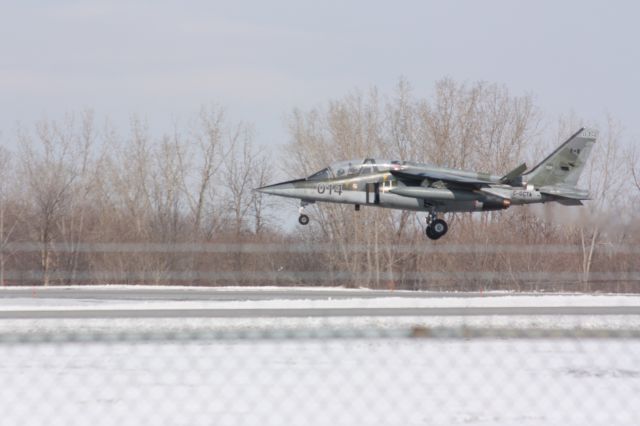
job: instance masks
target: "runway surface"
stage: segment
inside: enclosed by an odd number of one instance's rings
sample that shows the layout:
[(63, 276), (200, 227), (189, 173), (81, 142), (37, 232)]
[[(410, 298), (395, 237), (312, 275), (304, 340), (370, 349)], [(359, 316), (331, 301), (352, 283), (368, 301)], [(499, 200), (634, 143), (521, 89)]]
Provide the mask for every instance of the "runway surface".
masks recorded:
[[(557, 295), (540, 294), (488, 293), (473, 292), (467, 293), (393, 291), (329, 288), (224, 288), (109, 286), (87, 287), (52, 287), (0, 288), (0, 319), (182, 318), (312, 318), (335, 317), (453, 317), (498, 316), (606, 316), (640, 315), (640, 303), (610, 303), (603, 305), (582, 302), (581, 295), (559, 295), (574, 302), (565, 305), (557, 303)], [(439, 306), (436, 302), (453, 299), (475, 301), (471, 306), (449, 305)], [(485, 302), (489, 299), (505, 301), (498, 306), (477, 306), (477, 301)], [(531, 306), (531, 300), (535, 300), (535, 306)], [(433, 306), (415, 306), (428, 304)]]

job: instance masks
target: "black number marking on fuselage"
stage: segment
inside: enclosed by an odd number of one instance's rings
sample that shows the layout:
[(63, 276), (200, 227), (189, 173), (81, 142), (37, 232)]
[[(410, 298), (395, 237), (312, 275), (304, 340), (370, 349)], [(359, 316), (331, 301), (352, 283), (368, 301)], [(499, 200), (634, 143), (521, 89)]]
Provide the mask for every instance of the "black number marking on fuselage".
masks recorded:
[(520, 198), (522, 199), (531, 198), (531, 199), (535, 197), (533, 191), (523, 190), (515, 190), (517, 191), (513, 191), (513, 195), (511, 195), (515, 198)]
[(317, 192), (320, 194), (324, 194), (326, 190), (327, 192), (328, 190), (329, 195), (336, 193), (341, 196), (343, 189), (343, 184), (325, 184), (321, 183), (317, 185)]

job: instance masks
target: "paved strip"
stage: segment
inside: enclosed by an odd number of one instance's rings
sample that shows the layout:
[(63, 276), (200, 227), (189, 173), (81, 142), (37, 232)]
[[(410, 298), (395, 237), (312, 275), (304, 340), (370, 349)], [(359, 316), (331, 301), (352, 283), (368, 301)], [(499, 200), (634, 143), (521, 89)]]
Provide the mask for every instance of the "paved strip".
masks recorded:
[(60, 319), (123, 318), (268, 318), (343, 317), (390, 317), (413, 316), (419, 317), (450, 316), (515, 316), (552, 315), (556, 316), (569, 315), (581, 315), (585, 316), (596, 315), (640, 315), (640, 306), (580, 307), (477, 307), (423, 308), (321, 308), (287, 309), (282, 308), (234, 309), (201, 308), (187, 309), (89, 309), (49, 310), (45, 309), (21, 310), (6, 310), (0, 311), (0, 319)]

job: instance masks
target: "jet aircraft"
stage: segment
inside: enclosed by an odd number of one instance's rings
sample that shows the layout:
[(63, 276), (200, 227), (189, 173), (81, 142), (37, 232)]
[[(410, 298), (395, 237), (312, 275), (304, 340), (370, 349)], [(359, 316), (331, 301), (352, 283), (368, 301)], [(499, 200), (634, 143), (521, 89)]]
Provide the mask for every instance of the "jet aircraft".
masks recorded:
[(437, 215), (449, 212), (470, 212), (500, 210), (506, 209), (513, 205), (523, 205), (536, 203), (557, 202), (564, 205), (582, 205), (581, 201), (589, 199), (588, 191), (577, 187), (578, 180), (597, 137), (597, 130), (582, 128), (530, 171), (524, 163), (502, 176), (447, 168), (400, 160), (377, 160), (373, 158), (337, 162), (307, 177), (256, 188), (259, 192), (297, 199), (301, 200), (299, 223), (307, 226), (310, 218), (303, 212), (306, 205), (317, 202), (353, 204), (357, 212), (361, 206), (369, 206), (427, 212), (425, 235), (435, 241), (447, 233), (448, 224)]

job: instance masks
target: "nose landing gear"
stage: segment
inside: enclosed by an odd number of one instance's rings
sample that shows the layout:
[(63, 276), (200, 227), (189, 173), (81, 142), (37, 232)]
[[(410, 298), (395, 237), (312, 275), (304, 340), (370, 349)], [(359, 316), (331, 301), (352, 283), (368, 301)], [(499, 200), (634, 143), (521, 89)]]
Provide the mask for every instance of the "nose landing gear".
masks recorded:
[(308, 216), (304, 213), (304, 207), (309, 203), (302, 201), (299, 210), (300, 216), (299, 214), (298, 222), (303, 226), (308, 224), (310, 220)]
[(446, 234), (448, 230), (448, 224), (443, 220), (437, 218), (437, 214), (434, 212), (430, 212), (426, 219), (427, 225), (425, 232), (428, 238), (432, 240), (436, 240), (440, 238)]

